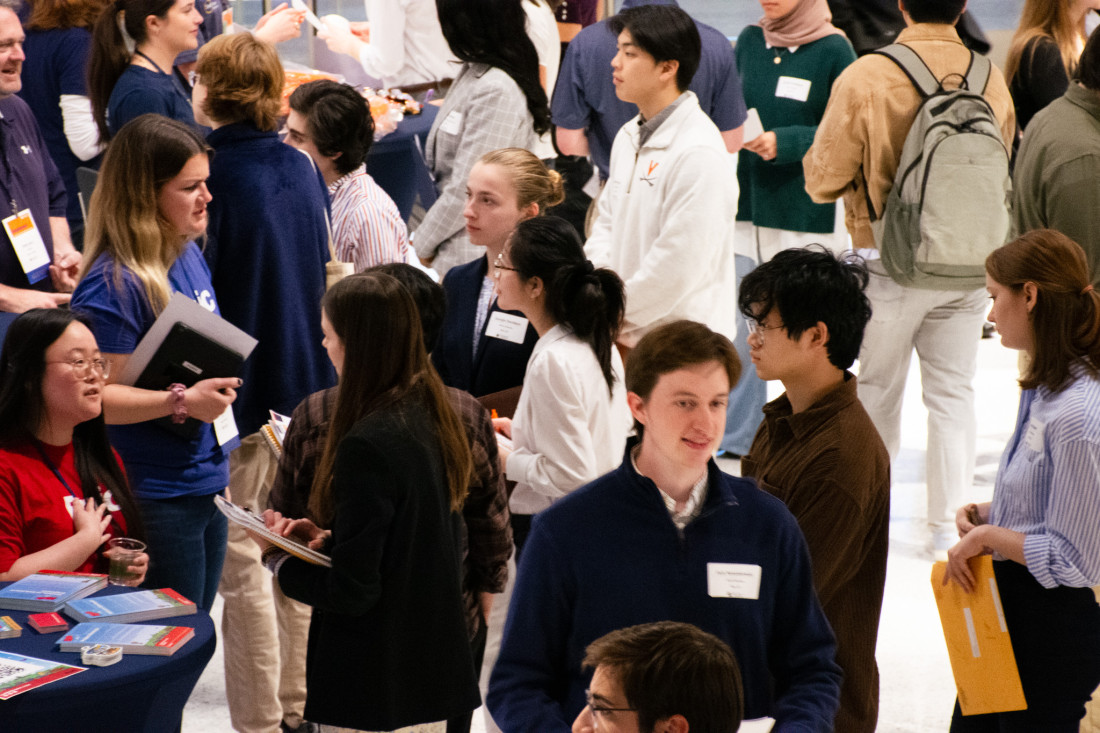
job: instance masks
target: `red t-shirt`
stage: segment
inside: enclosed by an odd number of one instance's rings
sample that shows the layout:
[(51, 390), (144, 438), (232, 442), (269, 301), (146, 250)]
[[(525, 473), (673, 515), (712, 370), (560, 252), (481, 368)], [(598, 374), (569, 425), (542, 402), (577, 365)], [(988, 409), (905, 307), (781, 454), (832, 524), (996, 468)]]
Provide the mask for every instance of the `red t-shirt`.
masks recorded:
[[(24, 441), (0, 450), (0, 572), (6, 572), (18, 558), (47, 548), (72, 536), (74, 529), (70, 503), (74, 498), (43, 459), (34, 442)], [(53, 446), (39, 443), (77, 498), (84, 496), (75, 466), (73, 445)], [(100, 486), (101, 495), (114, 518), (106, 532), (112, 536), (124, 536), (126, 528), (121, 510), (111, 495)], [(75, 571), (94, 572), (101, 554), (97, 550)]]

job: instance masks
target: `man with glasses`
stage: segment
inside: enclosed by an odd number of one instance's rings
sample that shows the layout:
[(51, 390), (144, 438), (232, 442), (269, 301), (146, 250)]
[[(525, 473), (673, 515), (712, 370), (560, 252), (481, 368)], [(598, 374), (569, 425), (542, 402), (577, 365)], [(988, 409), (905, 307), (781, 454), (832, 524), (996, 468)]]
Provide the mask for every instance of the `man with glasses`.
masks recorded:
[(586, 697), (586, 706), (573, 724), (573, 733), (588, 731), (626, 733), (731, 733), (737, 729), (743, 717), (743, 696), (739, 666), (730, 648), (720, 639), (689, 624), (673, 622), (657, 622), (629, 627), (608, 634), (591, 643), (586, 650), (584, 666), (595, 670)]
[(888, 544), (890, 471), (888, 451), (857, 396), (857, 378), (847, 371), (858, 354), (871, 309), (864, 292), (869, 276), (860, 257), (841, 258), (818, 248), (784, 250), (746, 276), (740, 285), (739, 306), (749, 325), (748, 343), (752, 362), (761, 380), (781, 380), (786, 393), (764, 406), (764, 417), (747, 456), (742, 459), (742, 476), (755, 478), (760, 487), (783, 501), (797, 519), (809, 546), (817, 595), (837, 638), (837, 661), (844, 673), (840, 707), (834, 729), (848, 733), (869, 733), (876, 729), (879, 683), (875, 652), (885, 579)]

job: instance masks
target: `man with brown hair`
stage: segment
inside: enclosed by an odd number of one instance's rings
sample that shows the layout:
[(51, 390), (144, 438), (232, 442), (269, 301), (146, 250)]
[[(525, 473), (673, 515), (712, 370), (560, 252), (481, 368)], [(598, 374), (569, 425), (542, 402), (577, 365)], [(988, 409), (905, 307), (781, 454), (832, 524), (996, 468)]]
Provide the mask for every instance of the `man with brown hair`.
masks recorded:
[(711, 458), (723, 434), (729, 390), (741, 370), (732, 342), (699, 323), (677, 320), (654, 329), (637, 343), (626, 368), (627, 399), (640, 437), (629, 440), (621, 466), (537, 514), (522, 557), (500, 655), (492, 676), (487, 703), (502, 730), (565, 731), (584, 706), (588, 676), (580, 667), (585, 646), (611, 630), (666, 619), (692, 623), (729, 643), (744, 671), (746, 717), (774, 717), (780, 730), (786, 725), (806, 731), (831, 731), (839, 694), (840, 672), (833, 660), (836, 645), (813, 588), (809, 556), (798, 524), (782, 504), (747, 480), (723, 474)]
[(583, 666), (595, 670), (586, 697), (587, 704), (573, 724), (574, 733), (599, 729), (627, 733), (729, 733), (739, 728), (743, 716), (743, 694), (739, 666), (729, 646), (720, 639), (690, 624), (667, 621), (638, 625), (611, 632), (588, 645)]

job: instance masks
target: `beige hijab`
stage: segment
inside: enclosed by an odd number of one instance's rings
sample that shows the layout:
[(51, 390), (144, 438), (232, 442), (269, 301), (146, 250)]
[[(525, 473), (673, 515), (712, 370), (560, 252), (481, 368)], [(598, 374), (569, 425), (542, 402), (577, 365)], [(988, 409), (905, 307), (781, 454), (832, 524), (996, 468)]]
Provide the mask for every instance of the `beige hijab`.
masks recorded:
[(784, 48), (804, 45), (833, 34), (844, 35), (842, 31), (830, 23), (832, 16), (826, 0), (801, 0), (788, 14), (777, 19), (762, 18), (759, 23), (763, 30), (765, 40), (769, 45)]

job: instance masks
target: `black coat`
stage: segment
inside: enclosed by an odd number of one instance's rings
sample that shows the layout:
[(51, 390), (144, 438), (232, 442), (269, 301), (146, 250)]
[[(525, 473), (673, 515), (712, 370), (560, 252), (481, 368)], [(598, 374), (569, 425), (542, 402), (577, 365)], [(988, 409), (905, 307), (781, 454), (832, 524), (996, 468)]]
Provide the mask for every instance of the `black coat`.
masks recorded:
[(315, 722), (364, 730), (390, 730), (415, 724), (445, 720), (476, 708), (481, 703), (466, 631), (460, 585), (460, 515), (451, 511), (440, 447), (429, 412), (412, 397), (374, 413), (359, 421), (339, 445), (333, 477), (334, 518), (328, 551), (334, 567), (328, 569), (293, 558), (282, 565), (277, 579), (286, 595), (314, 607), (308, 641), (306, 719)]

